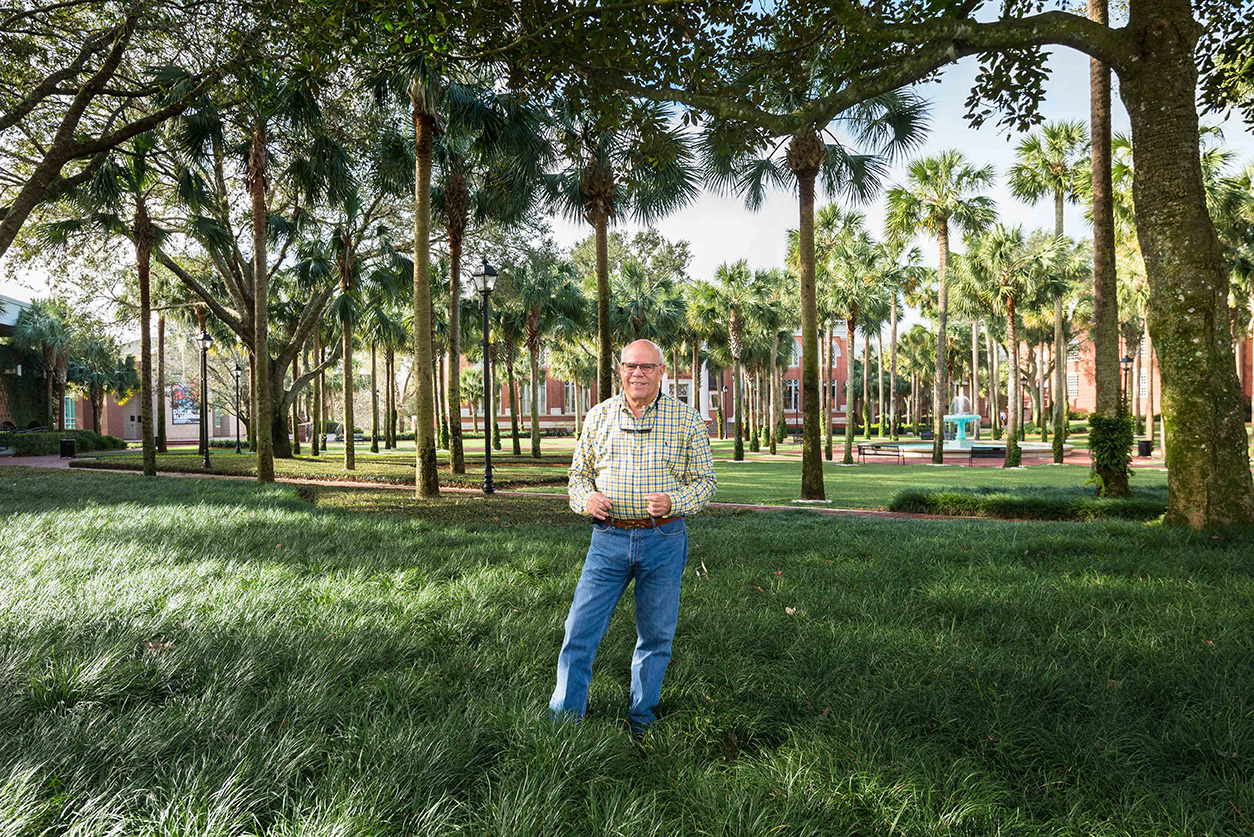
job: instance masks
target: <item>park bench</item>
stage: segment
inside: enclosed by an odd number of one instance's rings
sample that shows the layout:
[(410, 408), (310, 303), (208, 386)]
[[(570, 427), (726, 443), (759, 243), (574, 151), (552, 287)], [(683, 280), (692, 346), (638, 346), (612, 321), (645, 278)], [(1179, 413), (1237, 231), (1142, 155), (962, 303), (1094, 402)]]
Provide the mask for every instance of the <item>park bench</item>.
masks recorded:
[(1000, 447), (986, 446), (972, 446), (968, 451), (969, 466), (974, 458), (990, 458), (1005, 459), (1005, 449)]
[(894, 444), (868, 443), (862, 443), (856, 445), (860, 462), (867, 456), (893, 456), (897, 458), (900, 464), (904, 464), (904, 457), (898, 445)]

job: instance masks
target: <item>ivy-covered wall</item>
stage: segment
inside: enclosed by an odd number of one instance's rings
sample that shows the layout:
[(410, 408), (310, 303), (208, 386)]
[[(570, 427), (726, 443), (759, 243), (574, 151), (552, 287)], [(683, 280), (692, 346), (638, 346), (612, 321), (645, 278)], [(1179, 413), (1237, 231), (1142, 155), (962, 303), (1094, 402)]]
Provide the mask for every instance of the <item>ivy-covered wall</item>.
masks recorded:
[[(42, 374), (43, 362), (39, 354), (22, 352), (9, 345), (0, 344), (0, 422), (11, 421), (19, 428), (24, 428), (33, 423), (41, 425), (47, 421), (46, 382)], [(22, 376), (7, 374), (7, 370), (15, 368), (22, 366)]]

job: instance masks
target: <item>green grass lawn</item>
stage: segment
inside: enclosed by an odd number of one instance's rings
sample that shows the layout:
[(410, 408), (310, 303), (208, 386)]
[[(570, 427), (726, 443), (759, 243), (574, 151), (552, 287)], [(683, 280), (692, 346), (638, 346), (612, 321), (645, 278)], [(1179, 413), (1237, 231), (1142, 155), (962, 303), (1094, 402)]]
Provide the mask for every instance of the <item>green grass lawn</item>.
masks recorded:
[(658, 725), (639, 743), (626, 730), (628, 666), (635, 637), (629, 596), (610, 625), (594, 677), (588, 721), (554, 726), (545, 715), (563, 623), (589, 531), (553, 499), (459, 495), (432, 502), (390, 491), (306, 488), (0, 467), (0, 810), (6, 835), (87, 834), (603, 835), (936, 834), (1246, 834), (1254, 811), (1254, 622), (1254, 534), (1203, 535), (1131, 523), (1053, 524), (839, 520), (796, 512), (768, 515), (722, 512), (694, 518), (680, 625)]

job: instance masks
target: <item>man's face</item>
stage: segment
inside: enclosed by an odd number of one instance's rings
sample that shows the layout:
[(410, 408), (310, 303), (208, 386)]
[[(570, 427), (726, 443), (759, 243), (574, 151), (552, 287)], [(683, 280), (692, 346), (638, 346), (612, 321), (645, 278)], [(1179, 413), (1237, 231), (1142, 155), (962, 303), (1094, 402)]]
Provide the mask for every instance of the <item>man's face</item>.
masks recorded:
[(647, 344), (633, 345), (624, 350), (619, 366), (620, 375), (623, 391), (631, 401), (638, 405), (647, 405), (657, 398), (660, 389), (664, 369), (655, 350)]

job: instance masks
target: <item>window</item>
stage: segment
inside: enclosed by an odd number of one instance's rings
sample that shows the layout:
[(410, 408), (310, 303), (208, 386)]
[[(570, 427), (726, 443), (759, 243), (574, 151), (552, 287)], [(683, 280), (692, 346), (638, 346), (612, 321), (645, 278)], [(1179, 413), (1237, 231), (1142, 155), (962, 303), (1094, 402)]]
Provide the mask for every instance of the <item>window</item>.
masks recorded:
[(794, 341), (792, 347), (792, 351), (790, 361), (790, 367), (797, 367), (800, 365), (801, 357), (801, 347), (798, 342)]
[(1079, 375), (1078, 371), (1073, 372), (1069, 371), (1066, 376), (1066, 384), (1068, 399), (1078, 393)]
[(790, 411), (800, 411), (800, 400), (799, 381), (795, 379), (784, 379), (784, 409)]
[(1147, 393), (1148, 374), (1146, 368), (1142, 366), (1139, 376), (1137, 390), (1135, 397), (1139, 399), (1144, 399)]
[[(520, 406), (520, 410), (525, 413), (530, 413), (531, 409), (531, 387), (530, 383), (525, 383), (521, 385)], [(543, 383), (539, 388), (539, 399), (537, 412), (543, 414), (546, 410), (546, 386)]]
[[(576, 401), (576, 383), (567, 381), (564, 385), (563, 412), (569, 414), (573, 414)], [(589, 404), (590, 396), (588, 388), (583, 388), (582, 395), (582, 403), (581, 412), (586, 412), (589, 408)]]
[(1068, 347), (1067, 358), (1067, 363), (1078, 363), (1080, 360), (1080, 356), (1078, 344), (1073, 344)]
[(66, 396), (64, 399), (64, 423), (65, 429), (77, 429), (76, 402), (72, 396)]

